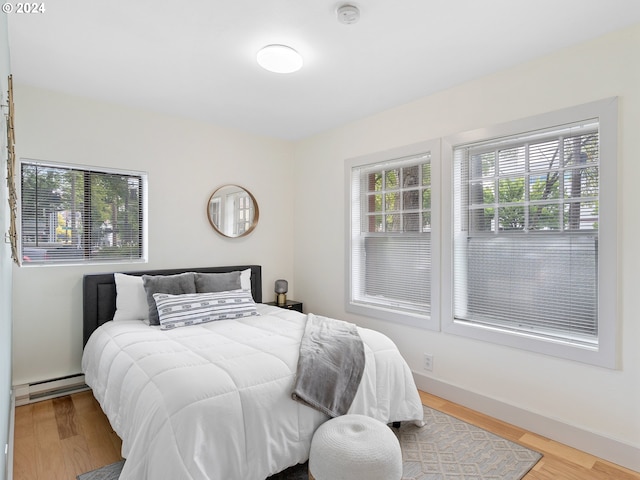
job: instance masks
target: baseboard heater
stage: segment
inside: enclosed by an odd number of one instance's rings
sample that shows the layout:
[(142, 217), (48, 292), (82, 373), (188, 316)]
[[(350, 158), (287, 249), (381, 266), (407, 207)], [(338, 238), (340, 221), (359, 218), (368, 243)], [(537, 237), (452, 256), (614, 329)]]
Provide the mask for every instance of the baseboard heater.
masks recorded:
[(15, 401), (15, 405), (18, 406), (76, 393), (90, 389), (84, 382), (84, 374), (74, 374), (68, 376), (31, 383), (23, 385), (14, 385)]

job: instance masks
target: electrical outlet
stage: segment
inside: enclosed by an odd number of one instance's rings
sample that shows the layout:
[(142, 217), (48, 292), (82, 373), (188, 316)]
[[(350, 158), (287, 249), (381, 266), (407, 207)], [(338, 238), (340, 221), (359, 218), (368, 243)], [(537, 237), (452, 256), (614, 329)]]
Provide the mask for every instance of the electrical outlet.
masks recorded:
[(426, 353), (424, 353), (423, 364), (423, 368), (428, 371), (433, 371), (433, 355)]

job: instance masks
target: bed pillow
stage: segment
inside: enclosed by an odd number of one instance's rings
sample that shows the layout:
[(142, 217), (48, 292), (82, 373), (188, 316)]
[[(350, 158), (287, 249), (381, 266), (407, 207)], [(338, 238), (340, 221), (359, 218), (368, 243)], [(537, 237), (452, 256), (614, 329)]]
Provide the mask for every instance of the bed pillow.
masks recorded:
[(149, 310), (147, 299), (142, 277), (140, 276), (129, 275), (120, 273), (114, 273), (115, 284), (116, 288), (116, 310), (113, 319), (115, 321), (139, 320), (148, 322)]
[(142, 275), (148, 306), (149, 321), (150, 325), (160, 325), (159, 318), (153, 294), (158, 293), (163, 293), (176, 295), (196, 293), (196, 290), (193, 271), (174, 275)]
[(244, 290), (251, 290), (251, 270), (250, 268), (240, 272), (240, 276), (241, 288)]
[(236, 290), (241, 288), (241, 275), (239, 271), (232, 271), (234, 272), (220, 273), (195, 273), (195, 277), (196, 293), (202, 293), (218, 292)]
[(258, 315), (256, 306), (249, 291), (239, 289), (230, 291), (177, 295), (158, 293), (153, 295), (158, 310), (161, 329), (166, 330), (184, 326), (195, 325), (220, 320), (234, 319)]

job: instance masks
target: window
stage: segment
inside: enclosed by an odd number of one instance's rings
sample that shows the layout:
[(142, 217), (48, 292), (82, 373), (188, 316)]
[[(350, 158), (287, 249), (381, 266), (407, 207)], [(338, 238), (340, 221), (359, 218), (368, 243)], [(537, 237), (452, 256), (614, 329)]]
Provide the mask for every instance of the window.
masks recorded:
[(237, 236), (240, 236), (246, 233), (251, 226), (251, 220), (253, 217), (253, 202), (246, 191), (242, 190), (233, 194), (229, 198), (229, 204), (234, 210), (227, 218), (234, 219), (233, 234)]
[(439, 242), (432, 235), (433, 226), (439, 217), (439, 202), (433, 200), (439, 190), (432, 180), (438, 177), (438, 168), (432, 159), (440, 151), (433, 142), (393, 152), (351, 160), (347, 164), (349, 182), (348, 199), (351, 215), (349, 220), (350, 242), (350, 261), (347, 269), (349, 293), (346, 307), (348, 311), (434, 329), (433, 297), (437, 298), (437, 289), (432, 281)]
[(145, 211), (146, 207), (146, 174), (138, 172), (109, 171), (68, 165), (44, 163), (28, 160), (21, 160), (21, 256), (23, 264), (63, 264), (110, 261), (131, 261), (144, 260), (146, 255)]
[(451, 311), (446, 313), (444, 330), (451, 332), (606, 366), (615, 365), (616, 283), (616, 115), (616, 101), (603, 101), (503, 126), (445, 139), (449, 154), (451, 195), (450, 224), (445, 231), (445, 239), (451, 247), (449, 262), (452, 268), (447, 301)]

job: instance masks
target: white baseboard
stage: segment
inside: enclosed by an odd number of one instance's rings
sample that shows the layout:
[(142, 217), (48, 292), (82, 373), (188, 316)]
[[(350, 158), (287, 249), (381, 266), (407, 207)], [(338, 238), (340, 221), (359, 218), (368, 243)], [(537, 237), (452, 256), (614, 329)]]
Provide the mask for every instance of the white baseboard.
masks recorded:
[(440, 381), (414, 371), (413, 374), (417, 387), (421, 390), (488, 415), (558, 442), (580, 450), (635, 471), (640, 472), (640, 448), (602, 435), (567, 424), (561, 421), (544, 416), (462, 388), (445, 382)]

